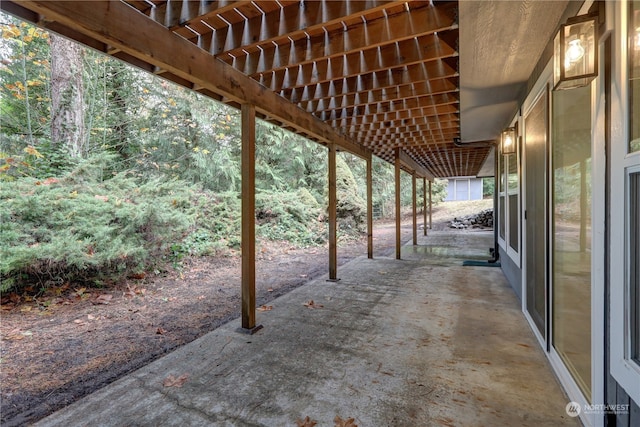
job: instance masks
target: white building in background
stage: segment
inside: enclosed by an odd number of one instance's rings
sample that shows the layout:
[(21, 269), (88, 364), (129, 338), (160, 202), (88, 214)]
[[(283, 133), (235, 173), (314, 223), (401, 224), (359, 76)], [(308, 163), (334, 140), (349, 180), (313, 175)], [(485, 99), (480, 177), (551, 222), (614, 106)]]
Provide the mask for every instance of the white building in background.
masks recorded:
[(446, 196), (445, 201), (483, 200), (483, 179), (474, 177), (456, 177), (454, 178), (448, 178), (447, 196)]

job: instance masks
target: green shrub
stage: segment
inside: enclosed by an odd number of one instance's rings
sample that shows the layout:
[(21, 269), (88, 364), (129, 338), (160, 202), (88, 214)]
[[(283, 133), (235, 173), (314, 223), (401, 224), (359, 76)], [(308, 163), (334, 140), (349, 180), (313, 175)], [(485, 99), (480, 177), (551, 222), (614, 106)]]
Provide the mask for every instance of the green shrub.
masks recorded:
[(190, 229), (188, 234), (182, 243), (182, 250), (190, 255), (212, 255), (229, 248), (239, 249), (241, 234), (241, 204), (240, 193), (231, 191), (217, 194), (202, 191), (197, 194), (193, 204), (195, 211), (195, 222)]
[(295, 191), (264, 191), (256, 194), (257, 235), (272, 240), (285, 240), (298, 245), (311, 245), (323, 243), (325, 239), (324, 226), (319, 219), (322, 211), (318, 202), (307, 189), (301, 188)]
[(336, 189), (337, 199), (336, 214), (341, 232), (350, 232), (357, 233), (362, 232), (366, 224), (366, 202), (359, 194), (357, 184), (352, 172), (348, 165), (341, 156), (337, 156), (336, 160)]
[(193, 190), (186, 183), (179, 181), (163, 181), (152, 178), (142, 181), (123, 172), (103, 181), (104, 170), (96, 166), (96, 159), (83, 163), (66, 176), (41, 181), (34, 178), (24, 178), (1, 184), (0, 193), (0, 291), (34, 282), (42, 286), (55, 283), (74, 282), (93, 282), (105, 279), (113, 280), (135, 271), (145, 269), (163, 256), (171, 245), (180, 240), (193, 223), (194, 209), (191, 201)]

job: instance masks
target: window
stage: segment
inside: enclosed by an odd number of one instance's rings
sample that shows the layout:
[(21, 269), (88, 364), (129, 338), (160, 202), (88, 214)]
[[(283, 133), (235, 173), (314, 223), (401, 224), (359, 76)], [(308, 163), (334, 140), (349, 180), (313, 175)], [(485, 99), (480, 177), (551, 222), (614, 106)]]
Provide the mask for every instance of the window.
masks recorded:
[(497, 172), (498, 174), (498, 189), (499, 221), (499, 235), (502, 240), (505, 240), (506, 233), (505, 204), (505, 196), (504, 173), (505, 157), (500, 152), (499, 159), (499, 167)]
[(612, 82), (612, 92), (616, 90), (615, 84), (620, 83), (621, 96), (619, 101), (613, 97), (609, 113), (611, 118), (611, 178), (610, 195), (611, 199), (610, 220), (610, 277), (609, 281), (610, 301), (610, 364), (613, 377), (634, 401), (640, 402), (640, 38), (640, 0), (617, 3), (615, 22), (621, 47), (627, 51), (620, 61), (612, 63), (612, 76), (620, 75), (622, 80)]
[(633, 152), (640, 151), (640, 1), (630, 2), (629, 13), (629, 29), (628, 33), (629, 59), (628, 63), (629, 75), (629, 131), (630, 135), (629, 142), (629, 152)]
[(630, 315), (630, 357), (634, 362), (640, 366), (640, 172), (629, 174), (629, 200), (628, 223), (630, 231), (629, 238), (629, 246), (628, 250), (629, 254), (628, 262), (630, 301), (629, 311)]
[(516, 153), (512, 154), (504, 155), (500, 152), (498, 173), (499, 179), (498, 187), (499, 221), (499, 232), (500, 242), (507, 254), (519, 265), (520, 239), (520, 203), (519, 154), (520, 148), (518, 142), (519, 140), (516, 134)]
[(509, 245), (517, 254), (519, 251), (519, 189), (517, 153), (506, 156), (508, 157), (508, 172), (507, 177), (508, 185), (509, 223)]

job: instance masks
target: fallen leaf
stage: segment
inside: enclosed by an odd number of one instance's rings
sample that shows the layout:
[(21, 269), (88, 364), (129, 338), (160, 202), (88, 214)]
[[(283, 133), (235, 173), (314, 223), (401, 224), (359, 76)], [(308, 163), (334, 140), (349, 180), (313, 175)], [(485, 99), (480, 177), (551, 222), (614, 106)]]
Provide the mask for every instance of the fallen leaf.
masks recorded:
[(3, 341), (4, 340), (21, 340), (25, 338), (25, 334), (21, 333), (19, 329), (15, 329), (13, 330), (7, 334), (2, 336)]
[(297, 425), (297, 427), (314, 427), (317, 423), (316, 421), (312, 420), (311, 420), (309, 416), (306, 416), (304, 420), (299, 419), (296, 421)]
[(173, 376), (175, 375), (170, 375), (166, 378), (164, 379), (163, 384), (164, 387), (174, 387), (181, 388), (187, 380), (188, 380), (189, 376), (188, 374), (183, 374), (178, 377)]
[(163, 335), (167, 332), (166, 330), (160, 327), (158, 327), (156, 331), (156, 334)]
[(106, 305), (110, 303), (113, 297), (113, 295), (109, 294), (102, 294), (95, 298), (96, 299), (92, 302), (95, 304), (104, 304)]
[(302, 304), (310, 309), (314, 309), (323, 308), (323, 305), (321, 304), (317, 304), (312, 300), (310, 300)]
[(271, 311), (273, 308), (273, 306), (269, 305), (263, 305), (259, 307), (256, 309), (259, 311)]
[(90, 314), (87, 315), (88, 320), (96, 320), (96, 317)]
[(81, 319), (75, 319), (73, 322), (79, 325), (83, 325), (86, 323)]
[(334, 417), (335, 427), (358, 427), (355, 423), (355, 419), (353, 418), (344, 419), (344, 420), (339, 416)]
[(142, 288), (138, 288), (135, 284), (132, 288), (130, 285), (126, 285), (128, 290), (123, 294), (126, 296), (134, 297), (136, 295), (144, 296), (146, 292), (146, 289)]

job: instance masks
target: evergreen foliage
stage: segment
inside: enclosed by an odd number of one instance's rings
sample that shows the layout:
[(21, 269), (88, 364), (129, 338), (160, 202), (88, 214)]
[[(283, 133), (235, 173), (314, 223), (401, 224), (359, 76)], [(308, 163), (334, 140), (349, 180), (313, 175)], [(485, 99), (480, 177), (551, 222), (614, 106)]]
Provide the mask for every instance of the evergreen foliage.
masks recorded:
[(84, 161), (77, 169), (62, 177), (42, 180), (26, 178), (3, 184), (0, 190), (0, 278), (3, 290), (26, 283), (45, 285), (70, 281), (95, 283), (106, 278), (113, 279), (137, 270), (144, 270), (162, 256), (171, 242), (181, 238), (193, 221), (194, 211), (190, 198), (192, 192), (184, 182), (166, 180), (150, 177), (143, 181), (127, 173), (119, 173), (106, 180), (101, 180), (108, 155)]
[[(240, 115), (237, 110), (87, 49), (82, 53), (83, 98), (82, 158), (71, 157), (65, 141), (55, 145), (51, 138), (52, 87), (51, 52), (48, 33), (0, 13), (0, 115), (0, 291), (35, 284), (43, 287), (60, 283), (100, 284), (142, 271), (162, 270), (167, 263), (178, 265), (183, 257), (209, 255), (240, 249), (240, 156), (241, 152)], [(256, 130), (256, 201), (257, 237), (285, 241), (304, 246), (321, 244), (327, 239), (327, 148), (259, 119)], [(339, 233), (358, 235), (366, 228), (366, 161), (341, 152), (337, 159)], [(393, 205), (395, 194), (393, 166), (375, 157), (373, 164), (373, 204)], [(403, 173), (402, 204), (411, 204), (411, 183)], [(392, 216), (394, 209), (385, 209)]]

